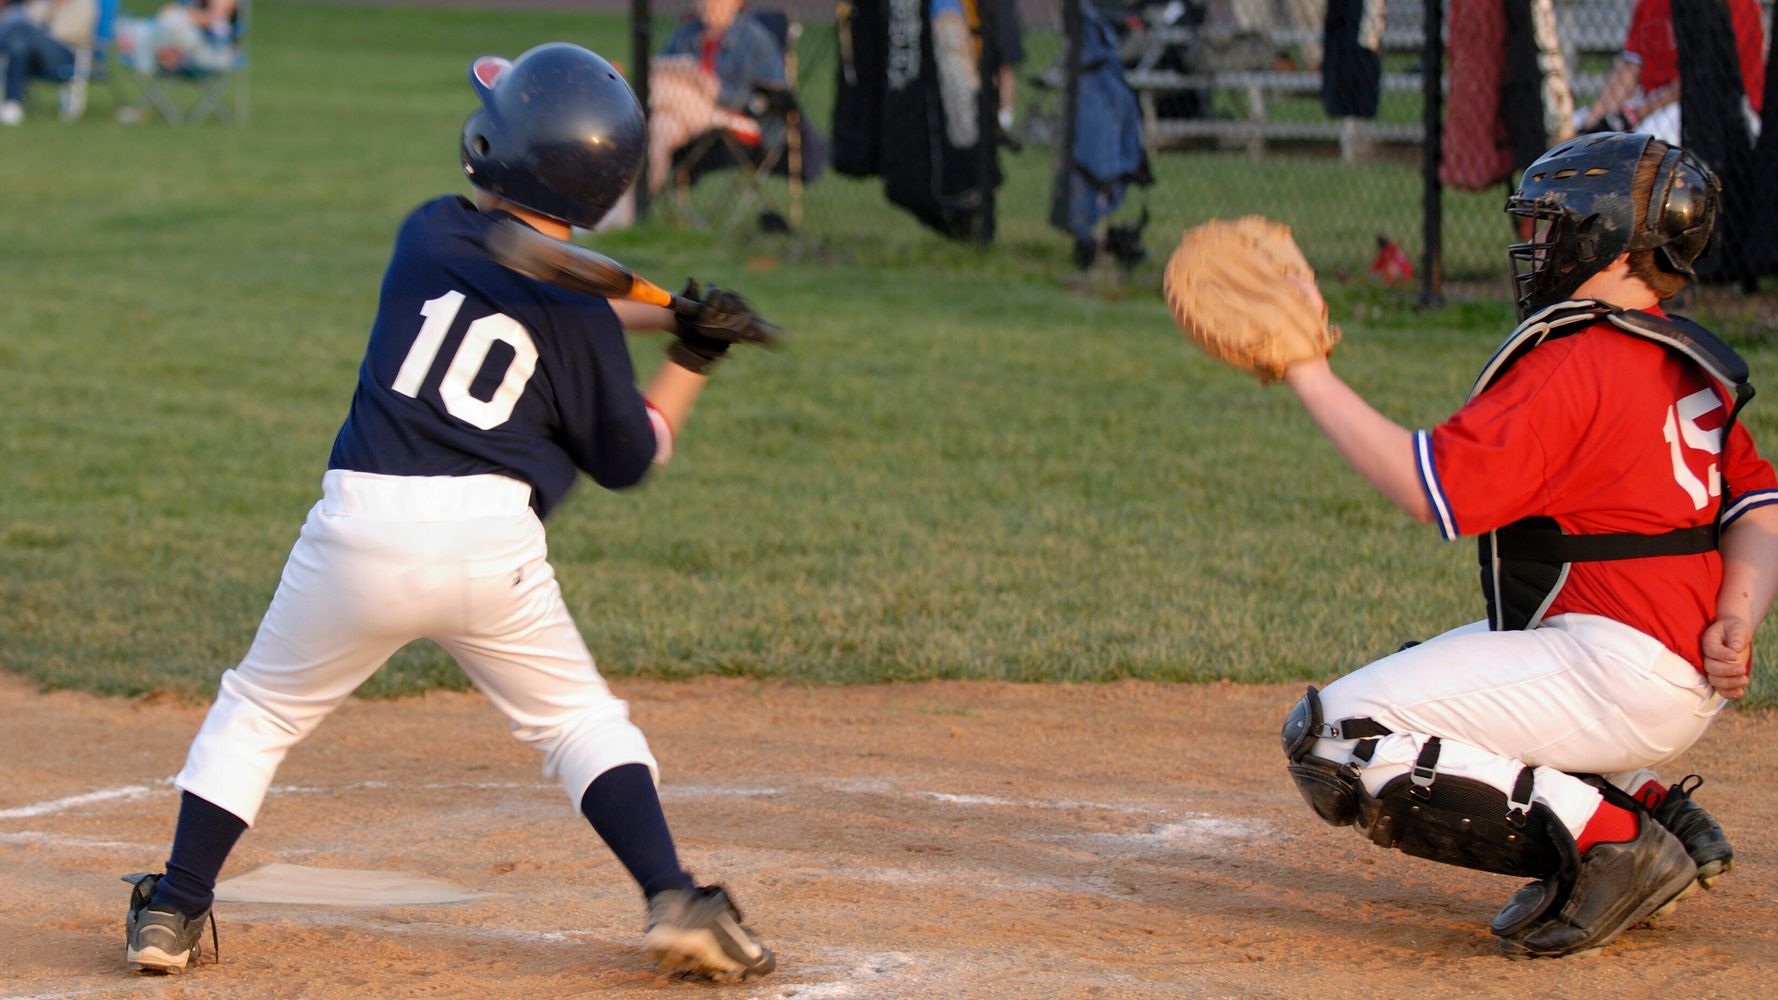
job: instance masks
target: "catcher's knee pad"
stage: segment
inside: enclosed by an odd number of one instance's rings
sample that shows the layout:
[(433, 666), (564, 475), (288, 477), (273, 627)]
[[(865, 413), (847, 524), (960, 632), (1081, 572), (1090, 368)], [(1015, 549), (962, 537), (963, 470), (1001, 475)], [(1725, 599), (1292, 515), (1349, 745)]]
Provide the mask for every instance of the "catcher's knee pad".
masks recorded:
[(1356, 771), (1352, 766), (1335, 762), (1310, 754), (1309, 749), (1325, 731), (1318, 691), (1311, 685), (1287, 716), (1281, 734), (1281, 742), (1288, 761), (1287, 769), (1297, 788), (1311, 808), (1324, 821), (1335, 826), (1352, 825), (1359, 816), (1362, 790)]
[(1375, 797), (1360, 793), (1358, 825), (1371, 842), (1418, 857), (1461, 867), (1523, 877), (1545, 877), (1562, 867), (1562, 855), (1551, 829), (1561, 824), (1544, 804), (1530, 804), (1531, 769), (1525, 768), (1512, 797), (1483, 782), (1449, 775), (1434, 775), (1420, 769), (1388, 781)]

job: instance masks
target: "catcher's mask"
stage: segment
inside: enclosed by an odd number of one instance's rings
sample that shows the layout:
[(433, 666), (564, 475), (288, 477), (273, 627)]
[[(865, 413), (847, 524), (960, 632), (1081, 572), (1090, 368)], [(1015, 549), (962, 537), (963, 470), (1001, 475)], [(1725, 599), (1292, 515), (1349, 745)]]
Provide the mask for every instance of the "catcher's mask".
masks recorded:
[(1518, 305), (1522, 317), (1571, 297), (1578, 287), (1626, 252), (1655, 249), (1662, 268), (1695, 279), (1694, 263), (1707, 249), (1716, 216), (1721, 182), (1693, 155), (1676, 147), (1667, 147), (1655, 172), (1647, 204), (1638, 212), (1632, 196), (1635, 174), (1652, 137), (1634, 133), (1601, 133), (1583, 136), (1549, 150), (1525, 169), (1519, 189), (1507, 198), (1506, 212), (1532, 221), (1531, 240), (1508, 247), (1519, 292)]
[(591, 229), (629, 188), (647, 148), (643, 111), (631, 87), (606, 60), (591, 51), (570, 43), (550, 43), (530, 49), (513, 62), (488, 55), (471, 62), (468, 79), (482, 105), (467, 118), (461, 133), (460, 154), (463, 171), (477, 187), (523, 207), (574, 226)]

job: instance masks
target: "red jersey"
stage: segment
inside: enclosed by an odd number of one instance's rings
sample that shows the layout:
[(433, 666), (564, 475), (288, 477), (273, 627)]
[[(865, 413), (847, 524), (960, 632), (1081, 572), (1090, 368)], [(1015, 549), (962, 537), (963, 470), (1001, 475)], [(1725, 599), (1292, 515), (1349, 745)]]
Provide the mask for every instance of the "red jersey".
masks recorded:
[[(1626, 60), (1640, 65), (1639, 87), (1644, 94), (1678, 80), (1678, 56), (1672, 20), (1671, 0), (1639, 0), (1632, 13), (1623, 53)], [(1762, 105), (1765, 72), (1762, 16), (1758, 0), (1730, 0), (1729, 7), (1744, 88), (1753, 109), (1758, 112)]]
[[(1693, 363), (1659, 344), (1601, 322), (1533, 348), (1441, 426), (1415, 434), (1419, 472), (1445, 538), (1485, 534), (1528, 516), (1552, 516), (1567, 534), (1657, 533), (1712, 523), (1718, 516), (1725, 482), (1733, 502), (1723, 517), (1723, 526), (1755, 506), (1778, 502), (1778, 477), (1739, 421), (1721, 441), (1733, 398)], [(1576, 563), (1545, 615), (1574, 612), (1604, 616), (1642, 630), (1701, 669), (1700, 635), (1714, 617), (1722, 570), (1719, 553)]]

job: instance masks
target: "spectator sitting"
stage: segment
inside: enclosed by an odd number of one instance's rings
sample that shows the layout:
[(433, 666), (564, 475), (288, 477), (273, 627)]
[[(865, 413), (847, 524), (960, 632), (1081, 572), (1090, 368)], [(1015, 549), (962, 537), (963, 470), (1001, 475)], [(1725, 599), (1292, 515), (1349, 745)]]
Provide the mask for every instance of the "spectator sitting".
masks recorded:
[[(1675, 146), (1681, 140), (1679, 60), (1673, 21), (1672, 0), (1638, 0), (1632, 14), (1622, 55), (1598, 98), (1588, 107), (1574, 113), (1577, 132), (1609, 130), (1642, 132)], [(1744, 88), (1744, 110), (1752, 133), (1757, 136), (1764, 85), (1763, 33), (1759, 0), (1726, 0), (1735, 36), (1735, 46)]]
[(69, 72), (75, 64), (76, 48), (91, 48), (97, 15), (96, 0), (28, 0), (22, 4), (8, 7), (0, 17), (0, 54), (7, 62), (4, 99), (0, 104), (0, 125), (14, 126), (23, 122), (27, 83), (30, 76), (57, 76)]
[(745, 141), (775, 143), (783, 141), (776, 123), (763, 129), (748, 114), (767, 110), (762, 93), (783, 92), (786, 85), (784, 54), (774, 34), (742, 11), (745, 0), (699, 0), (698, 15), (687, 19), (675, 30), (650, 68), (651, 113), (650, 126), (649, 179), (651, 191), (661, 190), (670, 174), (673, 154), (697, 136), (714, 127), (730, 128)]
[(152, 18), (120, 18), (117, 30), (118, 50), (137, 73), (168, 72), (212, 72), (228, 68), (234, 62), (233, 39), (238, 0), (184, 0), (162, 6)]

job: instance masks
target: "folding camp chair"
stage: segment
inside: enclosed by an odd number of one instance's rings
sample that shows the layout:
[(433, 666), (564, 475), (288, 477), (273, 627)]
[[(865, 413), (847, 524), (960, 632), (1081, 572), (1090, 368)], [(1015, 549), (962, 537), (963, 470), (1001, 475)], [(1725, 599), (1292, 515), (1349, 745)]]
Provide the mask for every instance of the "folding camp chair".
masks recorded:
[(90, 47), (78, 47), (74, 48), (75, 62), (66, 71), (52, 78), (61, 83), (58, 96), (58, 114), (65, 121), (77, 120), (84, 114), (90, 85), (93, 80), (109, 76), (109, 53), (114, 37), (115, 27), (121, 0), (98, 0), (93, 42)]
[[(89, 82), (96, 76), (104, 74), (105, 53), (121, 0), (97, 0), (95, 6), (96, 18), (90, 45), (72, 45), (73, 62), (44, 72), (40, 67), (27, 68), (27, 73), (32, 78), (46, 80), (57, 85), (57, 108), (59, 117), (66, 121), (79, 118), (84, 112)], [(0, 53), (0, 70), (7, 66), (7, 57)]]
[(141, 64), (124, 59), (115, 60), (135, 83), (143, 101), (171, 125), (197, 124), (211, 117), (225, 123), (243, 123), (248, 116), (248, 47), (252, 0), (237, 0), (228, 60), (221, 66), (184, 65), (168, 71), (149, 60), (146, 70)]
[[(796, 48), (802, 25), (784, 11), (749, 9), (745, 15), (757, 20), (779, 43), (784, 54), (785, 84), (759, 83), (747, 110), (752, 121), (704, 131), (676, 153), (673, 159), (673, 204), (681, 216), (699, 227), (710, 223), (698, 206), (693, 194), (694, 184), (705, 175), (731, 168), (738, 183), (714, 203), (726, 209), (721, 231), (732, 232), (748, 215), (757, 212), (763, 227), (797, 231), (802, 225), (802, 187), (820, 165), (808, 158), (820, 141), (803, 115), (796, 97)], [(781, 200), (773, 191), (777, 175), (787, 178), (787, 191)]]

